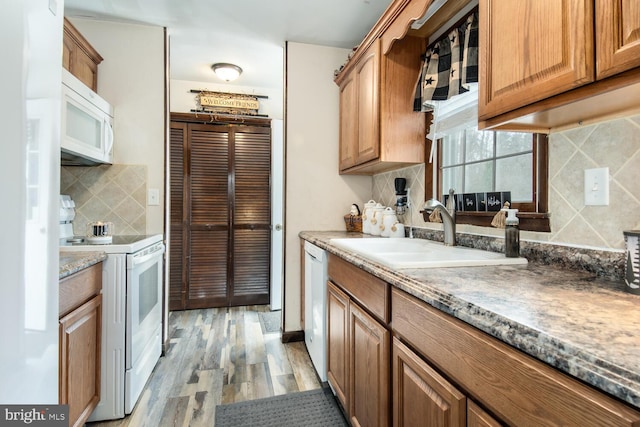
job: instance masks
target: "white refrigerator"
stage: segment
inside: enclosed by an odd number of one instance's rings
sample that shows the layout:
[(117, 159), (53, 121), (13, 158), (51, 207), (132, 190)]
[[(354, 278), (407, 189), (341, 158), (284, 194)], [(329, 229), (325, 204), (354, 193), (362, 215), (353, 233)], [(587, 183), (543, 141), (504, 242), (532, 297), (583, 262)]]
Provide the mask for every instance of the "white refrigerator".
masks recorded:
[(58, 218), (61, 76), (63, 10), (64, 0), (11, 0), (3, 2), (0, 17), (0, 55), (2, 62), (0, 73), (0, 211), (0, 341), (0, 404), (56, 404), (58, 400)]

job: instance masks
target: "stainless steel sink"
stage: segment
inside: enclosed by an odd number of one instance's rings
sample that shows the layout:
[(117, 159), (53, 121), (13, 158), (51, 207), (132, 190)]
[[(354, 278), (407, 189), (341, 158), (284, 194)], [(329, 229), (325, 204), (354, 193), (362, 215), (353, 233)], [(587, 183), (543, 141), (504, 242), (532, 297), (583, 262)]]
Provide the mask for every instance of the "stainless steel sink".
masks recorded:
[(331, 239), (331, 243), (343, 250), (354, 253), (362, 257), (386, 266), (397, 269), (406, 268), (426, 268), (503, 265), (527, 264), (527, 260), (523, 258), (506, 258), (504, 254), (457, 246), (446, 246), (440, 243), (422, 239), (360, 238), (339, 238)]

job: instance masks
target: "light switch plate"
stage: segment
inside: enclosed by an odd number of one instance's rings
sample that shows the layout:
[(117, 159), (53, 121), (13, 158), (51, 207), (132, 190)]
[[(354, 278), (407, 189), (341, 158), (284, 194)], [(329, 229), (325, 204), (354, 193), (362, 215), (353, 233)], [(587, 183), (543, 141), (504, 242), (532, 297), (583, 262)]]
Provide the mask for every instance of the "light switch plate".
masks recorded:
[(609, 167), (604, 168), (585, 169), (584, 174), (584, 202), (585, 206), (609, 206)]
[(150, 206), (155, 206), (159, 205), (159, 189), (155, 189), (151, 188), (149, 189), (148, 190), (148, 197), (147, 204)]

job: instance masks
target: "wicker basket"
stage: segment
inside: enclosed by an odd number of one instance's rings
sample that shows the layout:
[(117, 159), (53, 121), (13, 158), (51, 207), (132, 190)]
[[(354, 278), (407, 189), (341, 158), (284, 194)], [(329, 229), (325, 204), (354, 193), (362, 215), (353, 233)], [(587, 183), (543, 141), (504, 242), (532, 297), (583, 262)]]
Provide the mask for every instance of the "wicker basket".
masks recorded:
[(352, 215), (348, 214), (344, 216), (344, 219), (346, 227), (346, 231), (351, 232), (362, 232), (362, 216), (360, 215)]

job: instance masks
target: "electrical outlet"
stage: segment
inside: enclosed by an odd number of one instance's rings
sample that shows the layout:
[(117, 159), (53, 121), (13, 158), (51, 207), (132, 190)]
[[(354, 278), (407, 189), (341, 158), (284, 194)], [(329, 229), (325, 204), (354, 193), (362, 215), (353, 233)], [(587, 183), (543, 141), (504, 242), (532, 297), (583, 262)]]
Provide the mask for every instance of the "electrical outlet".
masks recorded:
[(148, 188), (148, 197), (147, 204), (150, 206), (155, 206), (159, 205), (159, 189), (154, 189), (150, 188), (149, 190)]
[(585, 206), (609, 206), (609, 167), (604, 168), (586, 169), (584, 172), (584, 202)]

